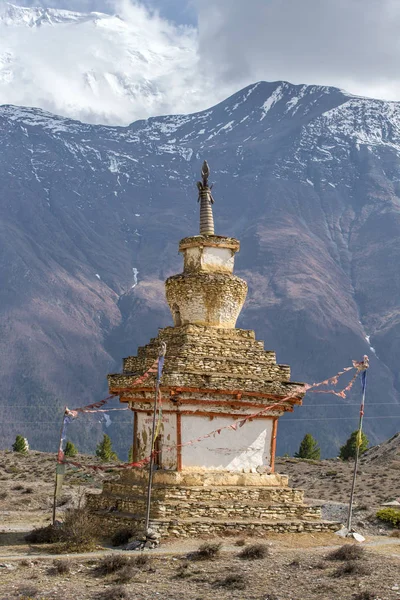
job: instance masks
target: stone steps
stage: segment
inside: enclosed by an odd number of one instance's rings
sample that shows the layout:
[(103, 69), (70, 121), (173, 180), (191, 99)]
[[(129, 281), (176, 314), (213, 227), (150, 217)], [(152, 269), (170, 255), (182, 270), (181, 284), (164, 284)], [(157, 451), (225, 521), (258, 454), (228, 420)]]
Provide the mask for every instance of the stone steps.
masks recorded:
[[(227, 520), (221, 520), (208, 518), (196, 519), (175, 519), (151, 519), (149, 526), (163, 537), (207, 537), (211, 535), (232, 536), (242, 536), (247, 535), (257, 537), (273, 532), (282, 533), (298, 533), (307, 532), (314, 533), (318, 532), (337, 531), (341, 524), (337, 522), (318, 520), (292, 519), (270, 520), (259, 519)], [(104, 534), (110, 535), (116, 531), (128, 527), (132, 528), (139, 527), (143, 524), (143, 520), (131, 514), (122, 512), (111, 512), (99, 510), (95, 512), (102, 522)]]
[[(216, 502), (249, 504), (254, 503), (265, 505), (265, 503), (282, 504), (290, 503), (299, 504), (303, 504), (304, 491), (300, 489), (293, 490), (292, 488), (274, 487), (257, 487), (251, 488), (243, 486), (224, 486), (219, 489), (213, 486), (212, 488), (200, 487), (180, 487), (174, 489), (170, 487), (154, 486), (153, 491), (153, 499), (169, 502), (197, 503), (212, 503)], [(103, 487), (103, 494), (128, 500), (145, 496), (146, 490), (144, 487), (113, 482), (104, 482)]]

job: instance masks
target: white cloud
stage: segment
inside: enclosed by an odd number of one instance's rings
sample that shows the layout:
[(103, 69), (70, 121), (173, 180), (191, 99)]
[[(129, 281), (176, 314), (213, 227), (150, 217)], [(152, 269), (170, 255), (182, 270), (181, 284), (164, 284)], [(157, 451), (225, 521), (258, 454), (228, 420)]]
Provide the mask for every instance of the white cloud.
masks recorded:
[[(0, 22), (0, 102), (35, 106), (87, 121), (123, 124), (152, 115), (194, 111), (208, 107), (244, 86), (259, 80), (287, 80), (297, 83), (310, 83), (339, 86), (354, 93), (400, 100), (400, 84), (397, 65), (400, 58), (400, 0), (217, 0), (185, 0), (197, 7), (198, 29), (178, 26), (151, 12), (138, 2), (101, 0), (49, 0), (53, 5), (81, 6), (88, 9), (108, 8), (120, 16), (102, 15), (78, 18), (50, 11), (40, 27), (30, 27), (26, 24)], [(160, 0), (145, 0), (148, 5), (160, 7)], [(0, 0), (0, 8), (5, 6), (4, 0)]]
[(154, 114), (187, 111), (204, 106), (204, 99), (199, 91), (202, 85), (199, 75), (196, 32), (192, 28), (175, 26), (148, 11), (143, 6), (126, 1), (116, 3), (117, 16), (92, 14), (88, 17), (51, 9), (45, 13), (40, 9), (6, 9), (0, 24), (0, 102), (38, 107), (87, 121), (125, 123)]

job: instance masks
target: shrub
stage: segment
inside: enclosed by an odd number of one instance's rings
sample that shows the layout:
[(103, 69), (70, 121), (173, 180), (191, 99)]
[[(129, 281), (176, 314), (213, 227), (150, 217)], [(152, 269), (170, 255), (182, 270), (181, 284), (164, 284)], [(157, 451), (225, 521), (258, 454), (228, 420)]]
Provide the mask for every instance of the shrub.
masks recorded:
[(115, 573), (128, 566), (131, 562), (129, 558), (120, 554), (113, 555), (107, 555), (101, 560), (96, 569), (96, 572), (100, 575), (107, 575)]
[(319, 460), (320, 458), (320, 449), (317, 442), (311, 434), (307, 433), (304, 437), (300, 445), (298, 452), (293, 455), (297, 458)]
[(237, 573), (235, 574), (231, 574), (222, 580), (218, 580), (213, 584), (219, 587), (224, 587), (230, 589), (237, 589), (242, 590), (246, 588), (247, 582), (243, 575)]
[(107, 462), (113, 460), (118, 460), (118, 456), (112, 449), (112, 443), (110, 437), (106, 434), (104, 434), (103, 439), (97, 446), (96, 452), (96, 456), (100, 458), (102, 462)]
[(32, 585), (25, 585), (21, 587), (20, 587), (18, 591), (18, 593), (21, 597), (26, 599), (29, 600), (29, 599), (37, 597), (40, 591), (36, 586)]
[(353, 596), (353, 600), (375, 600), (376, 598), (376, 594), (373, 593), (365, 590), (361, 592), (356, 594)]
[(37, 528), (33, 530), (26, 535), (24, 539), (29, 543), (42, 544), (50, 544), (58, 542), (61, 540), (61, 528), (57, 527), (53, 525), (48, 525), (48, 526)]
[(246, 560), (255, 560), (264, 559), (268, 554), (268, 549), (265, 545), (261, 544), (254, 544), (248, 546), (241, 551), (238, 555), (239, 558)]
[(388, 507), (378, 510), (376, 514), (377, 518), (384, 522), (388, 523), (394, 527), (400, 527), (400, 510), (395, 508)]
[(66, 443), (64, 454), (67, 457), (75, 457), (78, 453), (78, 451), (74, 444), (70, 441), (68, 440)]
[(367, 569), (365, 567), (354, 561), (350, 561), (344, 563), (339, 566), (333, 574), (334, 577), (340, 577), (350, 575), (364, 575), (368, 573)]
[(351, 561), (358, 560), (364, 558), (365, 554), (365, 549), (362, 547), (355, 544), (348, 545), (344, 545), (328, 554), (326, 558), (329, 560)]
[(198, 550), (190, 555), (190, 558), (197, 560), (212, 560), (216, 558), (220, 554), (220, 550), (222, 545), (221, 543), (205, 543), (200, 546)]
[(241, 547), (246, 545), (246, 540), (243, 538), (239, 539), (235, 542), (235, 545)]
[(148, 567), (150, 563), (150, 559), (148, 555), (146, 554), (139, 554), (138, 556), (134, 558), (134, 565), (137, 567), (143, 568), (144, 567)]
[(132, 579), (138, 572), (137, 568), (136, 570), (132, 565), (126, 565), (126, 566), (119, 570), (117, 574), (116, 581), (121, 584), (124, 583), (129, 583)]
[[(341, 460), (346, 461), (350, 459), (354, 459), (356, 457), (357, 447), (357, 443), (359, 432), (359, 430), (355, 430), (350, 436), (344, 445), (340, 448), (339, 457)], [(361, 442), (359, 452), (361, 454), (366, 451), (369, 445), (369, 441), (367, 437), (363, 431), (361, 434)]]
[(117, 585), (119, 586), (114, 586), (107, 589), (101, 592), (97, 596), (97, 600), (124, 600), (130, 597), (129, 596), (128, 593), (124, 587)]
[(70, 571), (70, 565), (68, 561), (64, 559), (60, 559), (58, 560), (54, 560), (53, 563), (53, 567), (50, 572), (52, 574), (64, 575), (69, 573)]
[(121, 529), (115, 532), (112, 537), (111, 540), (112, 546), (115, 547), (123, 545), (127, 543), (128, 543), (129, 539), (134, 535), (134, 532), (130, 529), (124, 528), (126, 529)]
[(73, 509), (66, 510), (64, 521), (60, 528), (61, 532), (61, 539), (64, 551), (90, 551), (94, 549), (99, 535), (99, 528), (98, 519), (84, 507), (80, 507)]
[(14, 443), (12, 446), (13, 451), (19, 453), (23, 454), (27, 454), (29, 450), (29, 447), (28, 440), (21, 435), (17, 435)]
[(398, 538), (400, 538), (400, 529), (396, 529), (391, 532), (391, 537)]

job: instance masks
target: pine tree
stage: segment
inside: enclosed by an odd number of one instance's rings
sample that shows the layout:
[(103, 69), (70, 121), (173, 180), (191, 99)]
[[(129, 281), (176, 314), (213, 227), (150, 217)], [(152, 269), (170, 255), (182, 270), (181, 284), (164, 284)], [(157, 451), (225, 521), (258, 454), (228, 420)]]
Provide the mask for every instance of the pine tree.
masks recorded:
[(107, 462), (111, 460), (118, 460), (118, 456), (112, 449), (112, 443), (110, 437), (106, 434), (104, 434), (103, 439), (101, 443), (97, 445), (96, 454), (103, 462)]
[(298, 452), (293, 455), (297, 458), (308, 459), (320, 460), (320, 449), (317, 442), (311, 434), (307, 433), (304, 437), (300, 445)]
[[(350, 459), (354, 459), (356, 457), (357, 445), (359, 430), (355, 430), (350, 436), (344, 445), (340, 448), (339, 457), (341, 460), (346, 461)], [(360, 455), (361, 454), (366, 451), (369, 445), (369, 441), (365, 433), (361, 431), (361, 441), (359, 451)]]
[(68, 457), (75, 457), (78, 453), (78, 451), (76, 447), (72, 442), (68, 440), (66, 443), (65, 452), (64, 450), (64, 455)]
[(27, 439), (25, 438), (21, 435), (17, 435), (14, 443), (12, 447), (14, 452), (22, 453), (23, 454), (27, 454), (29, 449), (29, 445)]

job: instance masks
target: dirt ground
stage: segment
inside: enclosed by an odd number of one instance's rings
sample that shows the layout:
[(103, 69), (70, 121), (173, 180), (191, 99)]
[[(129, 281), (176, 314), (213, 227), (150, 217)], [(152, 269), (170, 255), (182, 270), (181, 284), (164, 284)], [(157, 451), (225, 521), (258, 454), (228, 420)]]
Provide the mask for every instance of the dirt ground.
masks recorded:
[[(275, 600), (400, 600), (400, 538), (391, 537), (387, 529), (366, 529), (365, 555), (356, 561), (334, 561), (326, 558), (330, 551), (345, 542), (333, 534), (272, 534), (263, 538), (242, 540), (227, 538), (223, 540), (220, 555), (214, 560), (193, 561), (186, 556), (196, 550), (204, 540), (164, 540), (157, 550), (146, 553), (150, 562), (143, 565), (131, 564), (107, 575), (99, 574), (98, 567), (106, 554), (121, 555), (134, 562), (139, 554), (101, 547), (93, 553), (56, 557), (49, 546), (28, 545), (23, 536), (35, 526), (50, 523), (51, 515), (55, 461), (54, 455), (32, 452), (26, 457), (2, 451), (0, 455), (0, 599), (103, 600), (137, 599), (206, 600), (210, 599)], [(290, 475), (290, 485), (304, 488), (308, 498), (340, 503), (346, 501), (350, 487), (352, 465), (336, 461), (301, 461), (293, 459), (279, 459), (276, 465), (277, 471)], [(387, 460), (384, 465), (366, 460), (362, 465), (357, 487), (358, 514), (365, 513), (363, 518), (373, 520), (376, 508), (384, 501), (391, 500), (399, 495), (399, 468)], [(112, 474), (71, 470), (67, 474), (57, 513), (62, 518), (63, 510), (76, 505), (86, 489), (100, 489), (102, 480)], [(257, 542), (267, 546), (267, 556), (257, 560), (243, 560), (238, 555), (242, 549)], [(94, 462), (93, 457), (79, 457), (80, 462)], [(60, 567), (56, 560), (67, 561)], [(378, 530), (382, 535), (373, 535)]]

